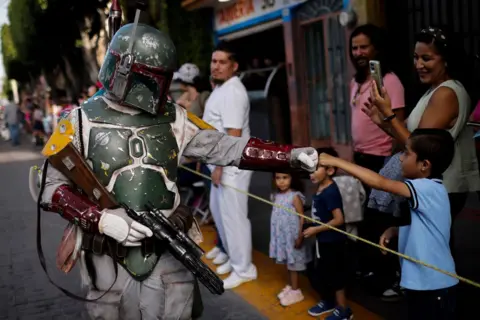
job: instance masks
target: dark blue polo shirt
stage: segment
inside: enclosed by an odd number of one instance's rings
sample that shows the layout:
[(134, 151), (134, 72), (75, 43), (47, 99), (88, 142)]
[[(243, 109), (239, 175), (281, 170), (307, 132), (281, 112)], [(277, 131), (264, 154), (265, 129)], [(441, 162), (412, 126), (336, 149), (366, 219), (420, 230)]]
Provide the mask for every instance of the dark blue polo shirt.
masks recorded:
[[(312, 211), (313, 218), (325, 223), (327, 223), (333, 219), (332, 211), (336, 209), (340, 209), (343, 215), (343, 207), (341, 194), (335, 181), (320, 193), (313, 196)], [(346, 235), (333, 230), (328, 230), (318, 233), (316, 236), (318, 242), (344, 242), (346, 239)], [(345, 224), (336, 228), (346, 231)]]

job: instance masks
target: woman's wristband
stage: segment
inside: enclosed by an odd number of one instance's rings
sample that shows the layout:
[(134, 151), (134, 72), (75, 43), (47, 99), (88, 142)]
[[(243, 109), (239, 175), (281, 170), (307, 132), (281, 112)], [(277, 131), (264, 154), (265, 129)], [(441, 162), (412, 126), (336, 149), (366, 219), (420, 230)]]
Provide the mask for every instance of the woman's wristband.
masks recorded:
[(385, 122), (389, 122), (397, 116), (395, 115), (397, 114), (393, 113), (391, 115), (384, 118), (383, 121)]

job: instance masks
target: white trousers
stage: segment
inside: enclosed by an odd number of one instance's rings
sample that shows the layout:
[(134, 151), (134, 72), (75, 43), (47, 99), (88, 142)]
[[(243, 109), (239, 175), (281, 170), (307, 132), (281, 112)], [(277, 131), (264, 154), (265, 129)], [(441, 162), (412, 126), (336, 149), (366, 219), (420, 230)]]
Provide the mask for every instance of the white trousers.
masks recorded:
[[(210, 195), (210, 209), (220, 237), (229, 257), (233, 269), (239, 276), (248, 278), (256, 276), (256, 270), (252, 263), (252, 248), (251, 225), (248, 216), (248, 196), (228, 187), (220, 186), (216, 187), (212, 184)], [(222, 182), (228, 186), (232, 186), (241, 190), (248, 191), (253, 171), (240, 170), (233, 167), (227, 167), (223, 169)]]
[[(122, 267), (118, 265), (118, 277), (113, 287), (100, 301), (109, 303), (87, 303), (86, 307), (91, 319), (98, 320), (190, 320), (193, 304), (194, 278), (191, 272), (186, 269), (180, 262), (166, 251), (161, 257), (153, 272), (148, 278), (141, 282), (134, 280)], [(107, 255), (99, 256), (94, 255), (92, 260), (97, 275), (96, 284), (99, 291), (93, 289), (82, 256), (81, 271), (83, 284), (90, 288), (87, 298), (94, 299), (98, 297), (110, 287), (114, 280), (115, 274), (112, 259)]]

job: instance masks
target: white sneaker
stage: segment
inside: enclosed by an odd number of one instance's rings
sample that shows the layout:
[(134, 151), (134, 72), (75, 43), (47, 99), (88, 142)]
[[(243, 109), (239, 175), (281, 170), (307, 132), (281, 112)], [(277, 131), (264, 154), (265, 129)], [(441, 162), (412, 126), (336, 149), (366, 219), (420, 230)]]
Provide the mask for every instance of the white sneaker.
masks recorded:
[(205, 257), (210, 260), (216, 258), (216, 257), (220, 252), (221, 254), (221, 250), (217, 247), (216, 246), (208, 252), (206, 253)]
[(277, 298), (281, 300), (288, 292), (292, 289), (290, 285), (287, 285), (287, 286), (283, 288), (281, 292), (277, 295)]
[(223, 264), (216, 269), (217, 273), (217, 274), (222, 275), (230, 273), (232, 270), (233, 269), (230, 262), (228, 260), (227, 262)]
[(292, 290), (288, 291), (280, 301), (281, 305), (283, 306), (287, 306), (292, 305), (301, 301), (304, 300), (304, 297), (300, 289), (296, 289), (298, 290)]
[(227, 262), (229, 259), (228, 255), (223, 252), (220, 252), (215, 258), (213, 261), (213, 264), (217, 265), (221, 265)]
[(226, 290), (235, 288), (246, 282), (248, 282), (256, 279), (256, 275), (255, 277), (244, 278), (246, 277), (240, 277), (236, 272), (232, 272), (224, 281), (223, 279), (224, 285), (224, 289)]

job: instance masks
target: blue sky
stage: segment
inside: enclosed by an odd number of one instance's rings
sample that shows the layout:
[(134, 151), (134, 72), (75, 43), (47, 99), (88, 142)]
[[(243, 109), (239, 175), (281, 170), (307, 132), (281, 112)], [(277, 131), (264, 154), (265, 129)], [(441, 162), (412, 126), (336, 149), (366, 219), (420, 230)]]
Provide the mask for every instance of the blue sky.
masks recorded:
[[(7, 11), (10, 0), (0, 0), (0, 25), (3, 25), (4, 23), (8, 23)], [(0, 80), (2, 80), (4, 78), (5, 74), (3, 63), (3, 58), (1, 55), (1, 49), (0, 52)]]

